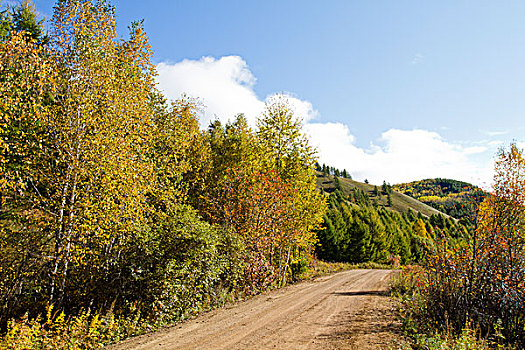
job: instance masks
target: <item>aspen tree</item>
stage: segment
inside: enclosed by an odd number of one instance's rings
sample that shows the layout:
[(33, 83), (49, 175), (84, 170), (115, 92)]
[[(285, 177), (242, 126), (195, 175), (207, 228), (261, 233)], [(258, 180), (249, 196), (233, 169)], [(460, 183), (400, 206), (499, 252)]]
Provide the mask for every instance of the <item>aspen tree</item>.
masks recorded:
[(296, 117), (290, 104), (284, 96), (277, 96), (267, 103), (266, 109), (262, 117), (258, 122), (258, 136), (270, 162), (282, 180), (287, 182), (295, 194), (288, 204), (289, 222), (286, 228), (289, 232), (282, 232), (282, 235), (292, 238), (287, 240), (283, 239), (277, 249), (280, 263), (279, 274), (284, 282), (286, 274), (282, 272), (287, 270), (292, 259), (298, 260), (302, 255), (310, 250), (316, 239), (314, 232), (322, 220), (322, 215), (325, 210), (326, 205), (323, 198), (315, 189), (315, 150), (308, 144), (308, 140), (302, 131), (301, 120)]
[[(149, 97), (153, 87), (154, 70), (149, 60), (152, 53), (140, 23), (130, 26), (130, 40), (120, 41), (116, 38), (114, 9), (104, 1), (62, 0), (55, 6), (49, 45), (45, 47), (16, 33), (1, 47), (1, 98), (0, 146), (3, 150), (0, 160), (2, 187), (11, 189), (2, 193), (2, 199), (9, 195), (9, 214), (17, 216), (3, 221), (3, 235), (8, 235), (6, 251), (12, 251), (10, 281), (14, 281), (14, 294), (22, 297), (30, 286), (40, 290), (53, 303), (61, 304), (67, 299), (79, 301), (84, 300), (90, 283), (100, 283), (118, 263), (122, 246), (143, 226), (146, 208), (145, 195), (152, 190), (154, 173), (151, 160), (147, 155), (153, 128)], [(39, 260), (39, 266), (30, 268), (27, 277), (16, 271), (26, 271), (30, 260)], [(26, 241), (31, 244), (19, 246)]]
[(118, 258), (119, 245), (123, 244), (130, 233), (138, 230), (144, 217), (144, 194), (151, 190), (153, 172), (151, 162), (145, 156), (152, 128), (152, 119), (148, 98), (153, 86), (154, 69), (149, 60), (152, 54), (143, 29), (138, 23), (131, 24), (129, 41), (117, 42), (114, 9), (104, 1), (98, 1), (93, 4), (89, 0), (71, 1), (58, 1), (53, 18), (52, 47), (59, 66), (59, 85), (61, 90), (55, 95), (56, 111), (51, 126), (56, 132), (54, 148), (58, 153), (49, 169), (57, 189), (54, 204), (58, 215), (55, 228), (55, 246), (53, 267), (51, 272), (50, 299), (62, 301), (70, 266), (83, 266), (89, 261), (91, 266), (108, 271), (113, 260)]

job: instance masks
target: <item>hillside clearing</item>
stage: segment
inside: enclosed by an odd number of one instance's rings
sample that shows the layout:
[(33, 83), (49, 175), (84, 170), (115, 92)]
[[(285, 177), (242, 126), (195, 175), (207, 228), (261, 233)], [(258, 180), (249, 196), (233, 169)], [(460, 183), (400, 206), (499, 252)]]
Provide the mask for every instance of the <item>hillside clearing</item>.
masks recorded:
[[(400, 213), (406, 212), (410, 209), (417, 213), (418, 212), (425, 216), (429, 217), (432, 215), (442, 215), (446, 217), (450, 217), (448, 215), (438, 210), (411, 197), (396, 191), (392, 191), (392, 206), (387, 206), (387, 197), (383, 194), (377, 198), (379, 206), (382, 206), (390, 210)], [(349, 195), (351, 191), (355, 189), (363, 191), (372, 199), (376, 198), (374, 192), (376, 185), (363, 183), (350, 179), (338, 177), (338, 179), (342, 190), (345, 195)], [(317, 187), (322, 189), (326, 192), (331, 192), (336, 190), (336, 183), (333, 175), (326, 175), (320, 172), (317, 172)], [(378, 189), (382, 187), (377, 184)]]

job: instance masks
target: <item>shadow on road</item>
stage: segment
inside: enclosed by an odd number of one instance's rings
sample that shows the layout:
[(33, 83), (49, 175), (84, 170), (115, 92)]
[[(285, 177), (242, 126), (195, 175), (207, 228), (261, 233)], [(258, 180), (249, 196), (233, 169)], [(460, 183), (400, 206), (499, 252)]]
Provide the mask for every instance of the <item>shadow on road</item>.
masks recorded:
[(389, 296), (390, 294), (391, 293), (387, 290), (383, 290), (385, 291), (368, 291), (348, 292), (334, 292), (331, 294), (342, 296)]

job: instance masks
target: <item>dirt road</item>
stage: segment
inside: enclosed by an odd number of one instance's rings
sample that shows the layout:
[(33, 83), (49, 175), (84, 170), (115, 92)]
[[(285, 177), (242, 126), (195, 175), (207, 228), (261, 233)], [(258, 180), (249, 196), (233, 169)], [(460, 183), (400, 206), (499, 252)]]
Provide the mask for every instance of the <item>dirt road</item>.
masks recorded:
[(159, 332), (130, 339), (121, 344), (109, 348), (113, 349), (387, 349), (395, 345), (395, 326), (392, 316), (392, 305), (385, 295), (391, 270), (350, 270), (264, 294), (226, 308), (216, 310), (194, 319)]

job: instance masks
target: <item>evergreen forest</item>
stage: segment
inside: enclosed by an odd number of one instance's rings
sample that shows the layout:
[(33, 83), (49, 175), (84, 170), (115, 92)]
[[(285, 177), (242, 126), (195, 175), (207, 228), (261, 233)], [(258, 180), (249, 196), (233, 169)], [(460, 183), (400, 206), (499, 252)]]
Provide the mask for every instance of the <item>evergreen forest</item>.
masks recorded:
[[(393, 196), (393, 189), (387, 183), (380, 187), (367, 185), (370, 191), (355, 186), (344, 178), (318, 173), (318, 183), (322, 182), (326, 187), (323, 191), (327, 198), (328, 208), (323, 218), (324, 222), (323, 227), (318, 233), (319, 244), (315, 247), (319, 258), (334, 261), (357, 263), (362, 262), (372, 262), (385, 264), (404, 265), (421, 261), (428, 249), (432, 248), (435, 240), (443, 237), (447, 237), (458, 243), (469, 240), (470, 225), (458, 221), (451, 217), (444, 214), (434, 214), (427, 216), (410, 208), (400, 212), (393, 207), (398, 198)], [(326, 186), (328, 182), (333, 186)]]

